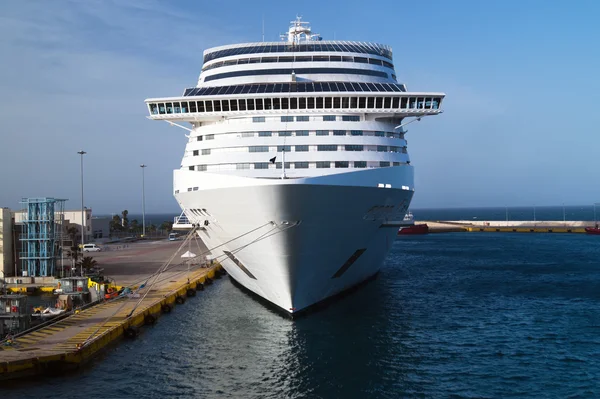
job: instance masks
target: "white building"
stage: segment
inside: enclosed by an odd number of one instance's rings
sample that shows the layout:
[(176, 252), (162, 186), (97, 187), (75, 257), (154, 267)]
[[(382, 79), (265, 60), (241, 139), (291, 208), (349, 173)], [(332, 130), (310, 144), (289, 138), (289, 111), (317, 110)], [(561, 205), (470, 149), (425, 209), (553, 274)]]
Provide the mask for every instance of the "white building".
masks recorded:
[(12, 227), (12, 215), (9, 208), (0, 208), (0, 278), (12, 275), (14, 267), (13, 252)]

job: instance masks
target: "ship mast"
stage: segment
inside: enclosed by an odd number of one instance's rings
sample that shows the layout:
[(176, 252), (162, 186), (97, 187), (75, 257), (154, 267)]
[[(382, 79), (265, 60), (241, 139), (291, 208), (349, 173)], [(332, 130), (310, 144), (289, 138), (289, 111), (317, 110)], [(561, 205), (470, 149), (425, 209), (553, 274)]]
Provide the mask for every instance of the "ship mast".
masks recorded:
[(313, 34), (309, 25), (310, 23), (306, 21), (301, 21), (301, 17), (297, 15), (296, 20), (290, 22), (291, 25), (287, 33), (280, 35), (282, 40), (287, 40), (287, 42), (294, 45), (299, 43), (303, 41), (319, 41), (323, 38), (318, 34)]

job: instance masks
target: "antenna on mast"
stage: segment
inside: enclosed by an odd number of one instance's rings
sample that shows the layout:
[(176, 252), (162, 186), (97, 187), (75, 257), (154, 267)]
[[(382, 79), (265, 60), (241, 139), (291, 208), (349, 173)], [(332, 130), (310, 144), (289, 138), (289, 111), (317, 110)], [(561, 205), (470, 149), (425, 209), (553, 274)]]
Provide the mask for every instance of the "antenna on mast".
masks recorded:
[(262, 41), (263, 43), (265, 39), (265, 35), (264, 20), (264, 13), (262, 16)]

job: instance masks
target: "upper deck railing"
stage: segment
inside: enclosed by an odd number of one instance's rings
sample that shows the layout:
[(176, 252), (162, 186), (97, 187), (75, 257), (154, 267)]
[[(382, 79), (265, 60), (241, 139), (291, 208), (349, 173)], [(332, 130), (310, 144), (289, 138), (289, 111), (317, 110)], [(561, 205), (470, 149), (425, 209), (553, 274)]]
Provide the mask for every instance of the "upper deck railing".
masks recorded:
[(368, 54), (382, 56), (391, 60), (392, 58), (392, 48), (383, 44), (363, 42), (339, 41), (317, 41), (315, 42), (303, 42), (299, 44), (276, 42), (269, 42), (247, 43), (218, 47), (205, 50), (204, 55), (204, 63), (220, 58), (245, 54), (280, 53), (332, 52), (353, 53)]

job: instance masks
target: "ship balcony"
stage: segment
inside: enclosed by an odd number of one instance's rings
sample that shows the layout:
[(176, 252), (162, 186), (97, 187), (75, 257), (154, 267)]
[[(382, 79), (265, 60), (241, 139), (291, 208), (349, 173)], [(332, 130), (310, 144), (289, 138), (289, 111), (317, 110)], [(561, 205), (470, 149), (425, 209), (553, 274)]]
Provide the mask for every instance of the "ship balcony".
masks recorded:
[(390, 95), (390, 93), (371, 93), (367, 96), (350, 96), (340, 93), (324, 96), (304, 95), (296, 95), (292, 97), (272, 97), (272, 95), (256, 95), (238, 99), (234, 96), (202, 97), (178, 97), (146, 100), (149, 112), (149, 119), (158, 120), (181, 121), (198, 121), (216, 119), (226, 116), (278, 114), (285, 112), (312, 114), (329, 113), (362, 113), (385, 114), (397, 117), (422, 116), (436, 115), (444, 112), (440, 109), (444, 93), (404, 93), (400, 95)]

